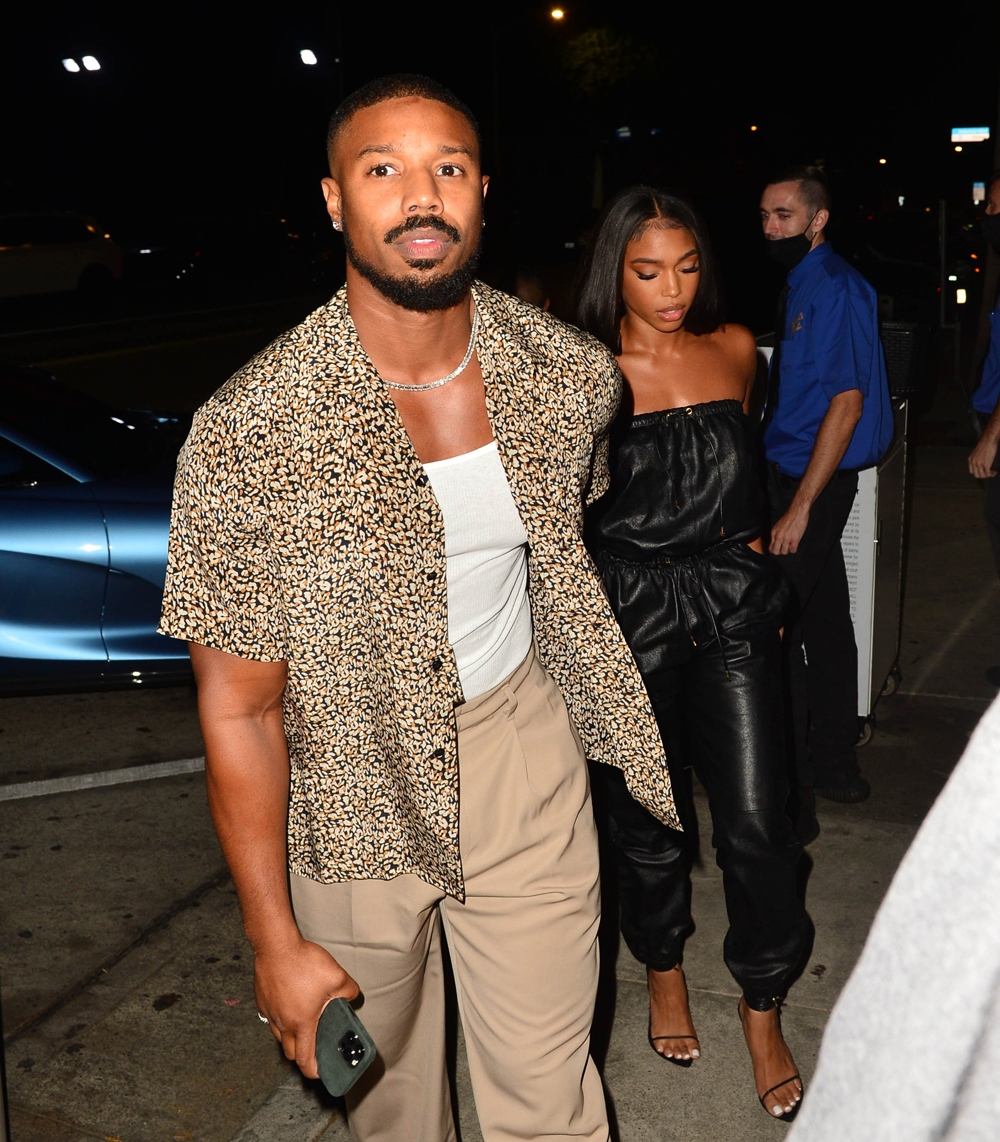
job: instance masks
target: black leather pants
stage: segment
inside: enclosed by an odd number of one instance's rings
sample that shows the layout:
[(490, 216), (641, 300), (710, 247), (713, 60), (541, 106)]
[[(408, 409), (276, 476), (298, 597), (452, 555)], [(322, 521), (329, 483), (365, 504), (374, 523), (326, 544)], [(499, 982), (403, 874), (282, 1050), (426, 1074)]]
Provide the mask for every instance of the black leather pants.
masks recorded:
[[(783, 747), (779, 634), (774, 614), (756, 614), (739, 605), (738, 576), (708, 555), (656, 567), (659, 599), (675, 604), (660, 613), (657, 669), (640, 667), (667, 751), (676, 790), (685, 789), (680, 767), (690, 763), (708, 796), (730, 927), (724, 942), (724, 960), (752, 1007), (766, 1011), (786, 991), (806, 952), (812, 928), (798, 892), (796, 873), (801, 847), (785, 811), (788, 789)], [(689, 875), (693, 837), (688, 806), (681, 804), (683, 835), (662, 824), (629, 796), (622, 774), (611, 766), (595, 765), (595, 795), (616, 854), (623, 937), (636, 958), (654, 970), (668, 970), (681, 960), (684, 940), (692, 930)], [(607, 560), (599, 560), (614, 607), (618, 589), (635, 599), (628, 582), (635, 568), (616, 568)], [(711, 594), (700, 590), (700, 580), (712, 575), (714, 594), (729, 574), (731, 604), (723, 615), (710, 606)], [(766, 561), (758, 557), (751, 563), (766, 575)], [(748, 566), (740, 553), (737, 565)]]

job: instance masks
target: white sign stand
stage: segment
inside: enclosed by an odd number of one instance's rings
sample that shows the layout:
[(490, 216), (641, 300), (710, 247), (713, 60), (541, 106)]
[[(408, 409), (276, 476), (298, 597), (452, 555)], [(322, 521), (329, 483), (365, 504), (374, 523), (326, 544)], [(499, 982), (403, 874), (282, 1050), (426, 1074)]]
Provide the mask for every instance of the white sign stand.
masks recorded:
[(878, 484), (877, 469), (871, 468), (859, 472), (858, 491), (841, 540), (850, 593), (851, 613), (858, 653), (858, 713), (861, 718), (869, 715), (872, 683), (873, 617), (874, 613)]

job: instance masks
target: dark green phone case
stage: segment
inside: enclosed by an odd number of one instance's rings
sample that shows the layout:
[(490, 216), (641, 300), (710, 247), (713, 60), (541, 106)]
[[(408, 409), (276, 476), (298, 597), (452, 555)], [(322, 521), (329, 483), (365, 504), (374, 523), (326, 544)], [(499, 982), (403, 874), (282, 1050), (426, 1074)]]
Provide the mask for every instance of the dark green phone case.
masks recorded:
[(375, 1058), (377, 1052), (373, 1041), (352, 1007), (344, 998), (331, 1000), (323, 1012), (317, 1025), (316, 1054), (320, 1078), (330, 1094), (339, 1097), (349, 1091)]

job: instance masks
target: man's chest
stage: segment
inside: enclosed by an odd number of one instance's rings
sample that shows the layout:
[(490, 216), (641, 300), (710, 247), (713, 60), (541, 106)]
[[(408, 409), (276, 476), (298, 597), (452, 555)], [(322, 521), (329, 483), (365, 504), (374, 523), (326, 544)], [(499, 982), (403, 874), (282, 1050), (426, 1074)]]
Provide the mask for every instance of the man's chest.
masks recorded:
[[(414, 576), (423, 568), (440, 571), (437, 564), (444, 559), (445, 533), (442, 512), (418, 452), (392, 400), (373, 408), (340, 399), (316, 401), (297, 418), (279, 495), (275, 496), (269, 526), (275, 552), (290, 575), (306, 575), (318, 565), (365, 567), (378, 571), (381, 579)], [(517, 400), (491, 398), (488, 390), (482, 406), (486, 413), (486, 444), (495, 439), (504, 474), (531, 546), (544, 549), (578, 531), (584, 487), (589, 476), (591, 444), (583, 411), (576, 404), (519, 396)]]

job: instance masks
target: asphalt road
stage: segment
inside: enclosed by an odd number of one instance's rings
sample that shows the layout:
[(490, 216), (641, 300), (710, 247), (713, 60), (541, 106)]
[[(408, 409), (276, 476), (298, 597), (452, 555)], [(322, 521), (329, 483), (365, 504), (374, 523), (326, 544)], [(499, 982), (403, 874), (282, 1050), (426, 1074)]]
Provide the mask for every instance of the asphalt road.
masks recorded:
[(190, 412), (204, 402), (227, 378), (274, 339), (328, 299), (322, 293), (281, 300), (124, 318), (108, 321), (75, 323), (45, 330), (0, 334), (0, 358), (16, 364), (32, 364), (44, 367), (65, 384), (118, 406)]

